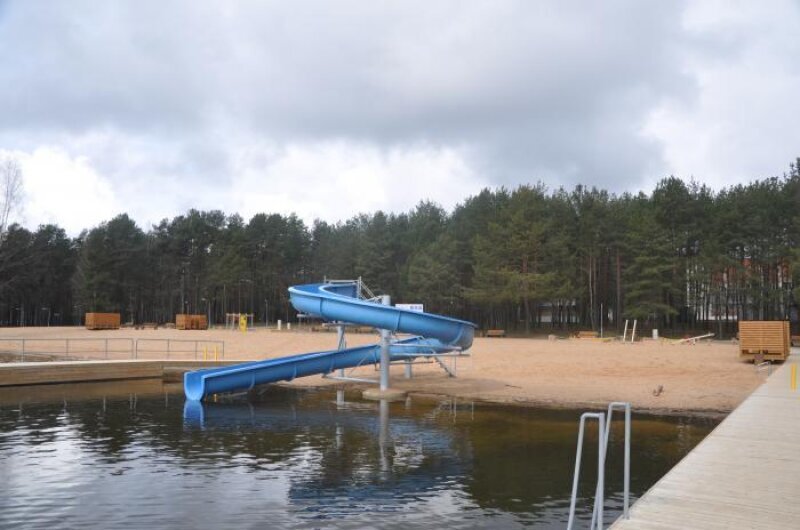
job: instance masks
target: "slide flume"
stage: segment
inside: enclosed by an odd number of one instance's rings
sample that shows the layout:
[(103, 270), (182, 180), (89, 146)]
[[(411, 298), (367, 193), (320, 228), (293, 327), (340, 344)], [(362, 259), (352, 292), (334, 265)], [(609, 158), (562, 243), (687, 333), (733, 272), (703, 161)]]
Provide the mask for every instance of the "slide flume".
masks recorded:
[[(407, 359), (409, 355), (428, 355), (456, 350), (464, 351), (472, 345), (475, 325), (469, 322), (434, 314), (420, 313), (359, 299), (358, 284), (354, 283), (326, 283), (301, 285), (288, 288), (291, 302), (298, 311), (327, 320), (363, 325), (418, 336), (393, 342), (389, 349), (392, 359)], [(189, 372), (184, 375), (184, 389), (187, 400), (198, 401), (211, 394), (248, 390), (258, 385), (318, 374), (327, 374), (340, 369), (379, 363), (380, 344), (294, 355), (218, 368)]]

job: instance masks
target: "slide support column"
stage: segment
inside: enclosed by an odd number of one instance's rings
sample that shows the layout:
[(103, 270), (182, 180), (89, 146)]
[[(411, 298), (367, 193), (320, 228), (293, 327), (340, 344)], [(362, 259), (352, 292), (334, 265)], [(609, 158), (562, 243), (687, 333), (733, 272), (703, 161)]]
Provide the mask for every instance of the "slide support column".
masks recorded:
[[(390, 354), (390, 341), (391, 331), (386, 329), (381, 329), (380, 332), (381, 339), (380, 344), (380, 390), (385, 391), (389, 389)], [(389, 295), (382, 295), (381, 302), (384, 305), (391, 305), (391, 299)]]
[[(336, 326), (337, 332), (337, 350), (341, 351), (346, 348), (345, 329), (344, 325), (340, 324)], [(345, 369), (341, 368), (339, 371), (339, 376), (344, 378), (345, 374)]]

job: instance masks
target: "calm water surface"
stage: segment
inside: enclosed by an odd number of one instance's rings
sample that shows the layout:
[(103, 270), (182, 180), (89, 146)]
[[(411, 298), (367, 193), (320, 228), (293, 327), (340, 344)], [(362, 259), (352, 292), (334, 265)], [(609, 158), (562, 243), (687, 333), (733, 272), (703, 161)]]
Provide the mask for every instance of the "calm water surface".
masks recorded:
[[(383, 405), (358, 399), (358, 393), (345, 393), (345, 403), (337, 402), (336, 390), (305, 391), (273, 387), (256, 398), (234, 398), (186, 410), (181, 388), (153, 382), (68, 385), (0, 390), (0, 528), (96, 528), (100, 529), (181, 528), (259, 529), (264, 528), (509, 528), (564, 529), (570, 493), (579, 412), (496, 407), (462, 402), (410, 401)], [(717, 419), (634, 416), (631, 487), (635, 496), (641, 495), (715, 426)], [(621, 502), (621, 424), (609, 453), (608, 522), (619, 514)], [(589, 520), (593, 469), (587, 469), (580, 503), (582, 520)]]

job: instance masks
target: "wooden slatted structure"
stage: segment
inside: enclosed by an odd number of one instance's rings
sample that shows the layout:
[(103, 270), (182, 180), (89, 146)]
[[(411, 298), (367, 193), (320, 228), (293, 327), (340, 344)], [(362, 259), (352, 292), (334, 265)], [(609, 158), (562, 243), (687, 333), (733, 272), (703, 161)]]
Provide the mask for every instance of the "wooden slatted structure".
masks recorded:
[(739, 321), (739, 335), (740, 359), (753, 360), (757, 358), (770, 361), (775, 360), (784, 361), (790, 353), (791, 344), (789, 322), (785, 321)]
[(120, 327), (121, 318), (119, 313), (85, 313), (85, 327), (90, 330), (98, 330), (119, 329)]
[(505, 337), (507, 332), (503, 329), (487, 329), (485, 335), (487, 337), (491, 337), (498, 338)]
[(203, 330), (208, 329), (208, 321), (206, 315), (188, 314), (176, 314), (175, 323), (176, 330)]

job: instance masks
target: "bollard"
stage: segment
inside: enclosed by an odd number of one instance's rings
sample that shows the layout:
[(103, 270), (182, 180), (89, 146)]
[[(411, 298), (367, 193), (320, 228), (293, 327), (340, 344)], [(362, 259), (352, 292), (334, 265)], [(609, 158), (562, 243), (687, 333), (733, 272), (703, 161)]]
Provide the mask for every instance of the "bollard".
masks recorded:
[(791, 367), (791, 375), (790, 386), (792, 391), (795, 391), (797, 388), (797, 366), (798, 365), (794, 364)]
[(207, 359), (207, 348), (205, 345), (203, 348), (203, 361), (206, 361)]
[(281, 320), (277, 320), (277, 330), (280, 331), (282, 330), (282, 322)]
[(214, 361), (217, 362), (218, 360), (218, 352), (217, 347), (215, 344), (214, 351)]

